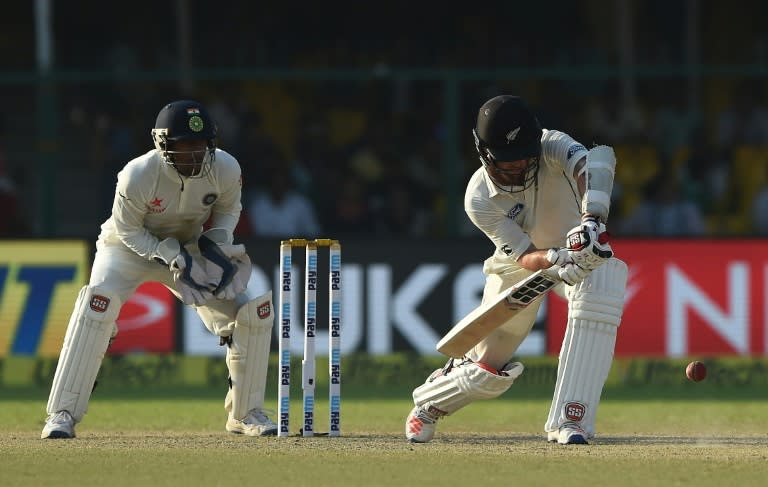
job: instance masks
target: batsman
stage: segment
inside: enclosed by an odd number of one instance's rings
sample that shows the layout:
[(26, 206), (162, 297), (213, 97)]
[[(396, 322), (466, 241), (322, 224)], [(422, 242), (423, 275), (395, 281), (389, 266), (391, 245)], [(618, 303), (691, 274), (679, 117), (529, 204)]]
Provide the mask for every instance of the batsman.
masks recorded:
[[(610, 206), (616, 160), (612, 147), (600, 145), (588, 149), (565, 133), (543, 128), (525, 101), (517, 96), (502, 95), (491, 98), (480, 107), (473, 133), (476, 149), (482, 164), (471, 177), (465, 192), (465, 210), (470, 219), (494, 244), (495, 252), (484, 261), (483, 271), (486, 277), (482, 301), (490, 304), (496, 296), (537, 271), (546, 269), (559, 283), (553, 290), (568, 300), (568, 320), (561, 348), (553, 399), (544, 427), (548, 441), (560, 444), (587, 444), (595, 434), (596, 415), (603, 387), (612, 363), (616, 337), (623, 311), (627, 274), (627, 264), (613, 256), (606, 229)], [(433, 440), (437, 421), (478, 400), (495, 398), (507, 391), (524, 370), (524, 365), (511, 359), (532, 328), (542, 300), (538, 298), (522, 309), (516, 308), (462, 357), (449, 359), (444, 367), (436, 370), (413, 392), (414, 406), (406, 420), (405, 433), (409, 441), (423, 443)]]
[[(101, 228), (88, 284), (80, 290), (64, 339), (47, 405), (48, 416), (40, 438), (75, 438), (75, 427), (84, 417), (102, 360), (109, 344), (118, 334), (116, 322), (121, 307), (141, 283), (151, 280), (162, 283), (187, 305), (195, 309), (208, 329), (226, 348), (226, 364), (229, 372), (228, 391), (224, 405), (228, 415), (225, 428), (230, 432), (252, 436), (275, 435), (277, 426), (263, 411), (264, 396), (273, 317), (271, 291), (256, 297), (247, 289), (252, 267), (244, 245), (233, 245), (233, 233), (241, 213), (241, 168), (235, 157), (217, 147), (217, 129), (206, 108), (194, 100), (178, 100), (165, 105), (157, 116), (155, 126), (151, 131), (155, 148), (128, 162), (118, 174), (112, 212)], [(210, 221), (210, 228), (204, 232), (204, 224)]]

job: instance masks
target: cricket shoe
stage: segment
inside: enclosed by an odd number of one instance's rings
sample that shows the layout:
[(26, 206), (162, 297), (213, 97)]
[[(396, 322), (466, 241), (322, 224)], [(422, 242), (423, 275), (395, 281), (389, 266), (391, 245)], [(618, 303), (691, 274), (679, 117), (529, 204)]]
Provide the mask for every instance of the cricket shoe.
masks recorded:
[(548, 432), (548, 442), (556, 442), (563, 445), (576, 444), (588, 444), (588, 434), (580, 427), (575, 423), (565, 423), (556, 431)]
[(426, 443), (432, 440), (434, 436), (436, 428), (436, 423), (439, 418), (439, 416), (424, 408), (416, 405), (411, 411), (406, 420), (405, 425), (405, 433), (406, 437), (410, 442), (417, 443)]
[(41, 439), (56, 439), (60, 438), (67, 439), (76, 437), (74, 429), (75, 421), (68, 411), (59, 411), (48, 416), (41, 435)]
[(226, 426), (226, 431), (237, 434), (244, 434), (248, 436), (273, 436), (277, 434), (277, 426), (265, 413), (261, 408), (253, 408), (243, 420), (239, 420), (229, 417)]

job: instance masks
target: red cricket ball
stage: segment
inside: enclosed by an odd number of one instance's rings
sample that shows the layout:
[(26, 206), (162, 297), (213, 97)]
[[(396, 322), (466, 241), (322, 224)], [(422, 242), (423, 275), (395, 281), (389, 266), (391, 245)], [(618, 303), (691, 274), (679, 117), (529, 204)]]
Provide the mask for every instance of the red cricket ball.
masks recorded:
[(686, 375), (688, 379), (694, 382), (698, 382), (703, 380), (706, 378), (707, 372), (706, 366), (700, 361), (693, 361), (687, 365), (686, 370)]

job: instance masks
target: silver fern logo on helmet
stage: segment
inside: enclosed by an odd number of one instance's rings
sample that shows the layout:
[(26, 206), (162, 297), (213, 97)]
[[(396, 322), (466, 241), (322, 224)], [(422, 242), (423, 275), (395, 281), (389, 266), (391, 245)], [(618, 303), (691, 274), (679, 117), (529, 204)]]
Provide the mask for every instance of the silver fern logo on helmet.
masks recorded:
[(506, 138), (508, 144), (514, 141), (516, 138), (521, 128), (522, 127), (518, 127), (507, 133)]

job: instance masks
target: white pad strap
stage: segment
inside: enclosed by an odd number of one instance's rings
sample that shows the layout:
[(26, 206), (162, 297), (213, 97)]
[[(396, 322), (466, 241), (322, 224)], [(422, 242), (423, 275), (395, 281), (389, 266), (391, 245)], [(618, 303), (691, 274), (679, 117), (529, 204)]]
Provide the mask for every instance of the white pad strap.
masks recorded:
[(61, 411), (68, 411), (77, 423), (81, 421), (87, 410), (90, 396), (102, 361), (110, 340), (115, 330), (115, 324), (121, 304), (114, 296), (97, 287), (84, 286), (80, 291), (65, 335), (46, 409), (49, 415)]
[(475, 400), (495, 398), (505, 392), (522, 373), (524, 369), (523, 365), (517, 362), (508, 364), (499, 371), (502, 375), (497, 374), (473, 362), (467, 362), (451, 368), (445, 375), (441, 375), (442, 369), (435, 371), (426, 382), (413, 391), (413, 397), (415, 405), (424, 406), (437, 416), (449, 415)]
[(611, 258), (602, 266), (592, 271), (586, 279), (569, 290), (569, 317), (560, 353), (555, 391), (544, 431), (557, 431), (562, 424), (570, 422), (577, 423), (591, 438), (595, 432), (595, 420), (602, 389), (611, 367), (617, 331), (623, 310), (623, 302), (627, 276), (627, 265), (619, 259)]
[(607, 222), (611, 201), (611, 196), (614, 180), (616, 160), (613, 149), (608, 146), (596, 146), (588, 151), (586, 163), (584, 167), (587, 172), (587, 184), (586, 191), (582, 200), (582, 213), (587, 213), (600, 217), (603, 222)]
[(237, 312), (235, 324), (227, 350), (226, 361), (230, 377), (230, 389), (225, 400), (225, 408), (233, 419), (243, 419), (252, 409), (262, 407), (264, 402), (273, 318), (272, 294), (270, 290), (265, 294), (246, 303)]

